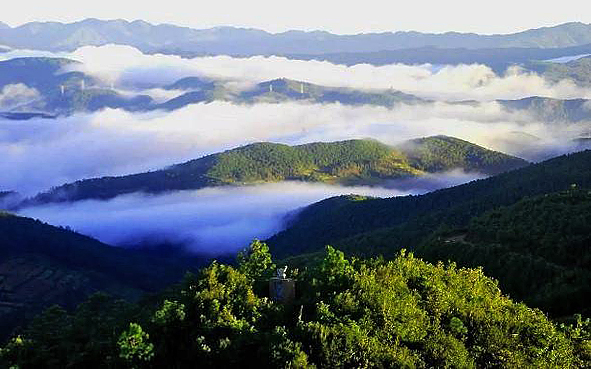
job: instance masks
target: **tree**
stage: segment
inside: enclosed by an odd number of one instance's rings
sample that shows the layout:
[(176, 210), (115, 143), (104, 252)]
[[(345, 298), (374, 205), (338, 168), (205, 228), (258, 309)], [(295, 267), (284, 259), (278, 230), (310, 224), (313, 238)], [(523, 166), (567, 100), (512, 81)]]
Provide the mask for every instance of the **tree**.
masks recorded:
[(118, 344), (120, 352), (120, 357), (126, 360), (133, 367), (140, 363), (148, 362), (154, 357), (154, 348), (153, 344), (149, 342), (149, 335), (145, 333), (140, 325), (135, 323), (130, 323), (128, 329), (122, 333), (118, 341)]

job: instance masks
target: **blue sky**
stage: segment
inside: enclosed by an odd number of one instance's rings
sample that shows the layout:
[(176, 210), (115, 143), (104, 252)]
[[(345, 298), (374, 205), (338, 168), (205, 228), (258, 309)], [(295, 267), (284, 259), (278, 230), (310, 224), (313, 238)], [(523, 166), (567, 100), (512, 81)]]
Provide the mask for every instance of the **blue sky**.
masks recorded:
[(524, 0), (442, 0), (438, 1), (424, 0), (374, 0), (354, 1), (312, 0), (270, 1), (266, 0), (230, 1), (225, 0), (203, 1), (169, 0), (165, 1), (105, 0), (90, 2), (82, 2), (78, 0), (53, 0), (50, 7), (47, 2), (21, 0), (4, 7), (0, 20), (13, 26), (35, 20), (74, 21), (89, 17), (105, 19), (121, 18), (129, 20), (142, 19), (155, 23), (171, 23), (199, 28), (226, 25), (260, 28), (273, 32), (280, 32), (290, 29), (311, 30), (320, 29), (343, 34), (386, 31), (411, 30), (435, 32), (455, 31), (485, 33), (508, 33), (572, 21), (591, 23), (591, 6), (587, 0), (563, 0), (559, 2)]

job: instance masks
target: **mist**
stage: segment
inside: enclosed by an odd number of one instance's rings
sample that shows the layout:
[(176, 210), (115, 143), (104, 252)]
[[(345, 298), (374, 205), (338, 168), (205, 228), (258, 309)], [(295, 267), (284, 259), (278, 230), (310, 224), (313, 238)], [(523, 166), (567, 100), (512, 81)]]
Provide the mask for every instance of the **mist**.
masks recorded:
[(216, 256), (235, 252), (244, 247), (255, 238), (266, 239), (285, 227), (286, 217), (305, 206), (328, 197), (345, 194), (358, 194), (377, 197), (388, 197), (421, 193), (457, 182), (460, 176), (461, 182), (482, 177), (479, 173), (474, 174), (453, 172), (430, 176), (431, 184), (424, 181), (416, 188), (404, 181), (391, 181), (389, 188), (369, 187), (347, 187), (299, 182), (286, 182), (253, 186), (208, 188), (194, 191), (181, 191), (160, 195), (135, 194), (122, 196), (106, 201), (89, 200), (65, 204), (54, 204), (22, 209), (18, 214), (39, 219), (54, 225), (66, 226), (111, 245), (132, 246), (139, 244), (146, 246), (167, 242), (184, 246), (191, 252)]
[(277, 78), (289, 78), (327, 86), (356, 88), (364, 90), (392, 88), (426, 98), (449, 101), (469, 100), (488, 101), (499, 99), (517, 99), (532, 96), (541, 96), (565, 99), (572, 98), (591, 98), (591, 89), (577, 86), (571, 79), (552, 83), (534, 72), (526, 71), (518, 67), (510, 67), (504, 75), (498, 76), (490, 67), (481, 64), (461, 65), (415, 65), (393, 64), (381, 66), (362, 64), (348, 66), (322, 61), (295, 60), (276, 56), (257, 56), (246, 58), (223, 56), (184, 58), (172, 55), (146, 54), (130, 46), (116, 45), (84, 46), (71, 53), (54, 53), (26, 50), (12, 50), (0, 56), (4, 60), (15, 57), (32, 56), (45, 56), (64, 57), (80, 61), (80, 65), (70, 65), (66, 71), (75, 70), (82, 71), (102, 80), (108, 85), (114, 84), (132, 86), (160, 87), (187, 76), (198, 76), (226, 81), (229, 87), (243, 86)]
[(24, 84), (18, 83), (20, 84), (13, 84), (5, 85), (0, 91), (0, 109), (5, 110), (16, 108), (20, 105), (28, 103), (35, 100), (39, 98), (40, 96), (39, 92), (34, 88), (29, 87)]
[(558, 98), (591, 98), (591, 90), (579, 87), (568, 79), (556, 83), (550, 82), (535, 73), (525, 71), (518, 67), (510, 67), (503, 76), (498, 76), (487, 66), (478, 64), (453, 66), (413, 65), (395, 64), (380, 66), (361, 64), (351, 66), (339, 65), (324, 61), (313, 61), (294, 60), (276, 56), (240, 58), (227, 56), (199, 57), (190, 59), (161, 54), (147, 55), (132, 47), (119, 45), (85, 46), (72, 53), (70, 57), (83, 63), (72, 67), (105, 80), (128, 84), (137, 83), (163, 85), (190, 75), (233, 81), (248, 81), (254, 83), (279, 78), (288, 78), (322, 85), (363, 89), (385, 89), (392, 88), (426, 98), (451, 101), (469, 99), (483, 101), (498, 99), (515, 99), (532, 96), (542, 96)]
[(110, 109), (91, 114), (79, 114), (52, 120), (34, 119), (24, 122), (0, 119), (0, 170), (4, 174), (0, 179), (0, 189), (18, 191), (27, 196), (74, 180), (109, 175), (121, 175), (157, 169), (170, 165), (253, 142), (268, 141), (289, 144), (300, 144), (318, 141), (332, 141), (356, 138), (372, 138), (394, 145), (408, 139), (436, 135), (453, 136), (493, 149), (535, 161), (547, 157), (546, 152), (554, 154), (575, 150), (574, 141), (590, 128), (589, 124), (566, 125), (541, 123), (526, 115), (506, 113), (497, 103), (484, 103), (472, 105), (437, 103), (426, 105), (401, 105), (393, 109), (373, 106), (346, 106), (339, 104), (306, 104), (293, 102), (278, 104), (237, 105), (226, 102), (215, 102), (207, 104), (196, 104), (171, 112), (156, 111), (147, 113), (134, 113)]

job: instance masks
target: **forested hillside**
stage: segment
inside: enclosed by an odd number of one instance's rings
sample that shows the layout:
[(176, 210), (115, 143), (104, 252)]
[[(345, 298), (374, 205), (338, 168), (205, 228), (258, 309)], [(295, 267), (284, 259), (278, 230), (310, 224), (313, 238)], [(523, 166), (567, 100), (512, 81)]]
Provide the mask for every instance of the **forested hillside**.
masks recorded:
[[(388, 180), (422, 175), (427, 172), (435, 172), (456, 169), (462, 169), (490, 175), (528, 165), (525, 160), (489, 150), (465, 141), (441, 136), (423, 139), (398, 149), (373, 140), (355, 140), (327, 143), (314, 143), (291, 147), (287, 145), (270, 143), (256, 143), (183, 163), (161, 170), (119, 177), (107, 177), (84, 180), (58, 187), (29, 200), (29, 204), (60, 201), (72, 201), (84, 199), (107, 199), (123, 194), (135, 192), (156, 193), (175, 190), (196, 189), (211, 186), (252, 184), (290, 180), (335, 183), (347, 185), (379, 185)], [(433, 155), (440, 158), (433, 162)]]
[[(504, 291), (555, 316), (591, 311), (587, 297), (591, 283), (590, 250), (591, 198), (589, 192), (591, 185), (591, 150), (554, 159), (501, 175), (424, 195), (387, 199), (374, 199), (355, 196), (336, 197), (314, 204), (303, 210), (290, 227), (268, 240), (279, 257), (317, 252), (326, 244), (332, 244), (353, 255), (380, 255), (391, 257), (403, 248), (412, 249), (419, 256), (431, 261), (451, 260), (470, 267), (484, 266), (485, 273), (498, 279)], [(297, 257), (293, 261), (301, 264), (314, 259), (314, 254)]]
[(573, 368), (584, 366), (591, 359), (589, 321), (579, 319), (568, 325), (552, 323), (540, 310), (533, 310), (504, 296), (494, 280), (485, 277), (480, 269), (459, 269), (453, 265), (432, 265), (401, 252), (393, 261), (346, 259), (342, 253), (329, 247), (318, 265), (291, 275), (296, 279), (297, 297), (293, 304), (274, 303), (268, 298), (267, 281), (274, 269), (268, 249), (261, 242), (254, 242), (249, 251), (241, 255), (236, 267), (214, 263), (196, 275), (187, 276), (181, 286), (168, 292), (152, 303), (138, 307), (96, 295), (70, 315), (57, 307), (50, 309), (18, 336), (9, 341), (0, 351), (0, 364), (6, 366), (58, 368), (69, 367), (157, 368), (164, 367), (290, 367), (294, 368), (375, 367), (454, 367), (469, 368), (516, 367), (550, 367)]
[(411, 166), (430, 173), (445, 171), (455, 168), (461, 168), (468, 172), (480, 172), (488, 174), (497, 174), (521, 167), (523, 163), (521, 159), (508, 157), (506, 154), (494, 151), (486, 150), (467, 141), (447, 136), (434, 136), (418, 139), (410, 140), (396, 147), (405, 154)]
[(115, 296), (133, 300), (148, 292), (155, 292), (180, 279), (186, 270), (193, 270), (200, 265), (199, 258), (183, 255), (169, 257), (155, 252), (123, 249), (106, 245), (96, 240), (67, 229), (55, 227), (36, 220), (0, 212), (0, 338), (6, 336), (15, 327), (28, 321), (43, 309), (57, 303), (68, 308), (72, 308), (96, 291), (105, 291)]
[(457, 227), (466, 226), (473, 217), (500, 206), (512, 204), (527, 196), (539, 195), (568, 189), (573, 183), (585, 189), (591, 187), (591, 151), (587, 151), (563, 156), (492, 177), (418, 196), (397, 197), (389, 199), (376, 199), (345, 196), (327, 199), (305, 208), (289, 227), (269, 240), (273, 252), (280, 257), (317, 250), (328, 244), (339, 244), (340, 240), (357, 235), (363, 246), (380, 247), (383, 243), (387, 246), (407, 247), (417, 245), (430, 233), (440, 227)]
[(591, 190), (575, 189), (524, 199), (511, 206), (497, 208), (471, 220), (467, 228), (439, 232), (416, 250), (417, 254), (429, 260), (452, 260), (463, 266), (482, 266), (486, 274), (499, 279), (502, 290), (532, 306), (539, 307), (557, 317), (578, 312), (590, 315), (591, 307), (588, 297), (591, 293)]

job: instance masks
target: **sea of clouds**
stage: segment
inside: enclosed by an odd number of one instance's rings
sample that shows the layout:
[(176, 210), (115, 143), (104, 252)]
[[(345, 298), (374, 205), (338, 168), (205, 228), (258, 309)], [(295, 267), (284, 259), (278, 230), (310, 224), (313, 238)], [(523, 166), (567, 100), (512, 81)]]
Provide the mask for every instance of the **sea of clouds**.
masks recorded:
[[(428, 65), (346, 66), (316, 61), (300, 61), (277, 57), (237, 58), (222, 56), (188, 59), (164, 55), (146, 55), (131, 47), (110, 45), (99, 47), (84, 47), (72, 53), (56, 54), (14, 50), (0, 56), (5, 59), (20, 56), (67, 56), (83, 63), (73, 67), (120, 88), (145, 91), (161, 101), (176, 96), (179, 92), (162, 90), (163, 86), (186, 76), (198, 76), (226, 81), (227, 85), (237, 89), (267, 80), (284, 77), (323, 85), (364, 89), (394, 89), (437, 101), (427, 104), (399, 104), (393, 108), (293, 102), (243, 105), (220, 101), (190, 105), (175, 111), (129, 112), (113, 109), (52, 119), (32, 119), (28, 121), (0, 120), (0, 190), (14, 190), (26, 196), (75, 180), (108, 175), (121, 175), (152, 170), (253, 142), (268, 141), (290, 144), (363, 138), (373, 138), (392, 145), (414, 138), (436, 135), (454, 136), (493, 149), (535, 161), (578, 149), (573, 140), (588, 130), (588, 123), (573, 125), (541, 122), (525, 113), (509, 113), (493, 100), (540, 96), (563, 98), (589, 98), (591, 91), (567, 80), (552, 84), (537, 74), (513, 68), (500, 77), (485, 65), (432, 66)], [(152, 196), (133, 194), (106, 201), (87, 201), (23, 209), (21, 214), (42, 219), (52, 224), (68, 226), (112, 244), (127, 244), (148, 239), (180, 241), (201, 252), (219, 253), (234, 250), (253, 238), (266, 238), (283, 227), (285, 216), (296, 209), (330, 196), (348, 193), (390, 196), (418, 193), (483, 177), (476, 173), (451, 172), (413, 180), (394, 182), (387, 188), (359, 188), (297, 183), (188, 191)], [(35, 89), (22, 85), (14, 85), (0, 90), (0, 104), (15, 104), (14, 95), (24, 100), (37, 98)], [(474, 100), (473, 104), (455, 104), (459, 100)]]

